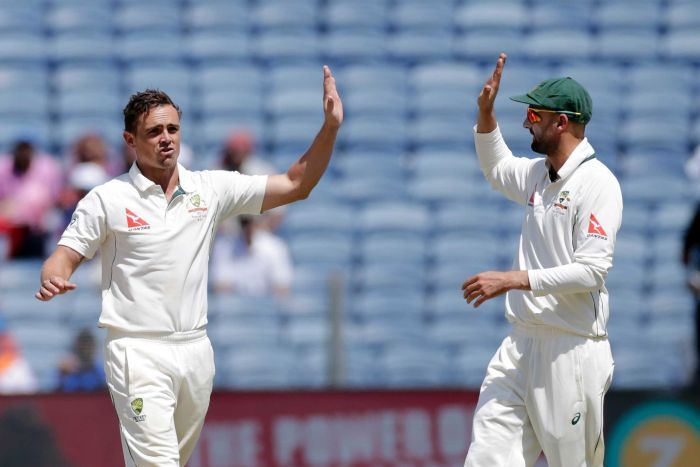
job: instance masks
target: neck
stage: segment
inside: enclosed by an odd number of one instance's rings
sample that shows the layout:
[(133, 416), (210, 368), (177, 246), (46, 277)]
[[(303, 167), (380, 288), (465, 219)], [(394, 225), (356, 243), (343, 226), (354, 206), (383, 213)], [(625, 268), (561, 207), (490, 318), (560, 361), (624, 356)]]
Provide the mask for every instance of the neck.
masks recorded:
[(179, 182), (179, 173), (177, 164), (174, 167), (162, 169), (143, 167), (137, 162), (139, 169), (144, 176), (161, 187), (166, 196), (166, 199), (169, 201)]
[(576, 148), (580, 144), (582, 140), (572, 136), (566, 136), (561, 139), (560, 143), (552, 152), (547, 154), (547, 159), (554, 170), (558, 172), (565, 163)]

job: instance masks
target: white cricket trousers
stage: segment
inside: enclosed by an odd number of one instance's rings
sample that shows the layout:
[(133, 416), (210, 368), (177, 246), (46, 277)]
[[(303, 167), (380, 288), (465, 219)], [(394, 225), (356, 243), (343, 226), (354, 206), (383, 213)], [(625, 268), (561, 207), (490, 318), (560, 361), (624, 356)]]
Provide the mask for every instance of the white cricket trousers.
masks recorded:
[(490, 362), (482, 385), (473, 423), (472, 439), (464, 467), (532, 467), (543, 451), (550, 467), (602, 467), (604, 456), (603, 427), (603, 398), (611, 382), (614, 364), (607, 338), (590, 338), (566, 333), (550, 328), (532, 328), (515, 325), (511, 334), (506, 337)]
[(208, 407), (214, 379), (214, 362), (212, 346), (204, 330), (167, 334), (127, 334), (109, 329), (105, 345), (105, 370), (108, 386), (119, 421), (125, 463), (127, 467), (166, 467), (184, 466), (192, 453), (200, 434)]

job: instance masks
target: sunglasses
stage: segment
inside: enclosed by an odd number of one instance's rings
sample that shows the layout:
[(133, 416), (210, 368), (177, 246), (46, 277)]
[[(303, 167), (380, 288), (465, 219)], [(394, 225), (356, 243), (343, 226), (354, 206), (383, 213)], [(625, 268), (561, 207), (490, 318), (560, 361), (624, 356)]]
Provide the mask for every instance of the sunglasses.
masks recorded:
[(566, 111), (553, 110), (547, 109), (533, 108), (527, 107), (527, 120), (531, 123), (535, 123), (539, 122), (543, 118), (538, 114), (541, 112), (553, 113), (580, 116), (581, 114), (580, 112)]

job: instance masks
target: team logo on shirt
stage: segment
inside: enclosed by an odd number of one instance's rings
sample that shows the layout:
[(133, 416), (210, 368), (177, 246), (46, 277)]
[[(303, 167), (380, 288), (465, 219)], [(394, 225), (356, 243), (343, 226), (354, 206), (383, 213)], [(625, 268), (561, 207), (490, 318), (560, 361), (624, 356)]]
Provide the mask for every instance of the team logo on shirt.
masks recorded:
[(592, 237), (607, 240), (608, 238), (607, 234), (602, 226), (597, 219), (594, 214), (591, 213), (589, 220), (588, 232), (587, 237)]
[(143, 398), (137, 398), (130, 401), (130, 406), (134, 414), (133, 420), (137, 423), (146, 420), (146, 415), (142, 414), (143, 408)]
[(571, 202), (570, 195), (569, 197), (570, 192), (565, 190), (566, 191), (561, 191), (557, 197), (556, 201), (553, 206), (556, 208), (555, 212), (562, 214), (568, 210), (569, 203)]
[(208, 212), (207, 202), (197, 193), (189, 195), (186, 203), (187, 211), (192, 215), (193, 219), (197, 220), (201, 220), (206, 217), (206, 213)]
[(149, 223), (141, 217), (136, 214), (127, 208), (125, 208), (126, 218), (127, 223), (128, 231), (134, 231), (147, 230), (151, 228)]

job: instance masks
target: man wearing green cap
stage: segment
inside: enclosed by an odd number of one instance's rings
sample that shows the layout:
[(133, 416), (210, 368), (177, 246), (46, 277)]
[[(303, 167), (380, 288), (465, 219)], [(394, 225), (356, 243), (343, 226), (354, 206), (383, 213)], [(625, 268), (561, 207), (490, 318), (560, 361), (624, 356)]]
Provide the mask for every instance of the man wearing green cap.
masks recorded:
[(494, 188), (525, 208), (521, 238), (513, 270), (505, 272), (488, 271), (471, 276), (463, 283), (464, 299), (477, 307), (486, 300), (506, 293), (506, 316), (514, 328), (491, 360), (482, 386), (474, 420), (472, 440), (464, 466), (532, 466), (543, 450), (550, 467), (602, 466), (604, 457), (602, 417), (604, 396), (612, 380), (613, 364), (606, 328), (609, 311), (605, 278), (611, 266), (616, 235), (623, 215), (621, 190), (615, 176), (599, 161), (585, 136), (585, 127), (592, 115), (592, 103), (587, 91), (571, 77), (544, 81), (526, 94), (510, 98), (528, 105), (523, 125), (532, 135), (532, 149), (545, 157), (533, 159), (514, 157), (501, 136), (493, 108), (506, 58), (501, 53), (493, 74), (486, 82), (478, 98), (479, 113), (475, 133), (476, 150), (483, 173)]

